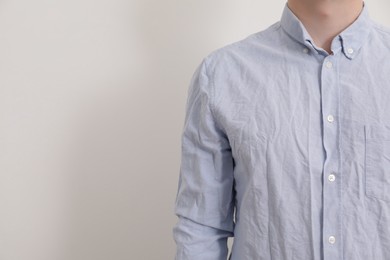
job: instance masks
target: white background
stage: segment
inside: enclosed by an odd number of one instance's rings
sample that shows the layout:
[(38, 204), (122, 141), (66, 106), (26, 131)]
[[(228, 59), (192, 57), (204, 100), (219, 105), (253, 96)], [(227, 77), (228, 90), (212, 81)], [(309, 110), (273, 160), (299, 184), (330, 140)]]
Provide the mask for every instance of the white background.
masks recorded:
[[(176, 221), (173, 209), (176, 194), (180, 161), (180, 138), (184, 117), (184, 109), (189, 81), (197, 65), (211, 51), (264, 29), (280, 19), (285, 2), (280, 0), (183, 0), (179, 1), (143, 0), (35, 0), (1, 0), (0, 5), (0, 260), (149, 260), (174, 259), (175, 246), (172, 236), (172, 228)], [(384, 25), (390, 26), (390, 3), (386, 0), (366, 1), (371, 17)]]

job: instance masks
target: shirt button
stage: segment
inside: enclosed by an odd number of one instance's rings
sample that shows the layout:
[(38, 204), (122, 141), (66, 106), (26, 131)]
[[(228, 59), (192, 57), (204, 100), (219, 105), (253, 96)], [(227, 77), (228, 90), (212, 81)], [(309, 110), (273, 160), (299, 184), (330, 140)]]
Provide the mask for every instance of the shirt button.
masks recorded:
[(329, 236), (328, 240), (330, 244), (334, 244), (335, 242), (335, 237), (333, 236)]
[(309, 49), (308, 48), (304, 48), (303, 51), (304, 53), (308, 53), (309, 51)]
[(355, 51), (351, 48), (348, 48), (347, 51), (350, 55), (351, 54)]
[(334, 121), (334, 117), (332, 115), (328, 115), (327, 118), (328, 123), (329, 122), (333, 122)]
[(331, 183), (332, 182), (335, 180), (335, 175), (334, 174), (330, 174), (328, 177), (328, 179)]
[(332, 62), (328, 61), (326, 63), (326, 67), (330, 69), (330, 67), (331, 69), (333, 65)]

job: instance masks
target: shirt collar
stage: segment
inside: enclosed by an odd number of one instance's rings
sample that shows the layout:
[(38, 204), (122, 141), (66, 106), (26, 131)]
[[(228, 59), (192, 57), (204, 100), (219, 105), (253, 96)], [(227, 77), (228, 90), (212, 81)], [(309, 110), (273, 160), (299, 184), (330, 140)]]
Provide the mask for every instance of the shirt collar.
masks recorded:
[[(363, 44), (367, 39), (370, 31), (372, 22), (369, 15), (366, 4), (367, 3), (363, 2), (363, 7), (361, 12), (355, 21), (335, 37), (332, 42), (332, 50), (337, 49), (338, 40), (340, 40), (342, 50), (345, 56), (350, 59), (353, 59)], [(291, 10), (286, 3), (283, 11), (280, 23), (285, 32), (293, 38), (299, 42), (309, 47), (314, 49), (319, 52), (326, 52), (321, 48), (315, 46), (314, 42), (302, 23), (298, 18)]]

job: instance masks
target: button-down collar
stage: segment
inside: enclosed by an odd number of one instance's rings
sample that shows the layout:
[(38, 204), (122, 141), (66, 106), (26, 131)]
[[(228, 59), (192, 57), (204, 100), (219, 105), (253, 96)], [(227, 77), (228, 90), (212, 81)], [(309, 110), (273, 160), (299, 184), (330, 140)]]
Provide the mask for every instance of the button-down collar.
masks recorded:
[[(334, 52), (337, 48), (338, 40), (340, 40), (342, 50), (346, 57), (350, 59), (354, 58), (358, 51), (367, 39), (371, 29), (372, 24), (365, 1), (363, 4), (362, 11), (354, 22), (335, 37), (332, 41), (331, 48)], [(327, 55), (325, 50), (316, 46), (312, 38), (298, 17), (291, 11), (286, 2), (282, 15), (280, 23), (285, 32), (297, 41), (318, 52)]]

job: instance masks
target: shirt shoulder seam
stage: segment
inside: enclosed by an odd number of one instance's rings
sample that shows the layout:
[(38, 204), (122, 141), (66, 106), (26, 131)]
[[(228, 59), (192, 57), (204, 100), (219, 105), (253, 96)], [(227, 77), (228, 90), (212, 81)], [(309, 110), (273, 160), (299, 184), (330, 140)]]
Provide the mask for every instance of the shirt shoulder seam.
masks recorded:
[(379, 24), (375, 22), (372, 23), (372, 24), (375, 30), (376, 29), (380, 31), (390, 35), (390, 28), (388, 28), (383, 25)]

